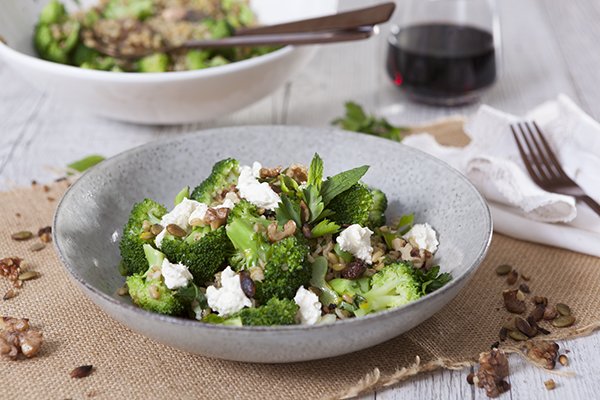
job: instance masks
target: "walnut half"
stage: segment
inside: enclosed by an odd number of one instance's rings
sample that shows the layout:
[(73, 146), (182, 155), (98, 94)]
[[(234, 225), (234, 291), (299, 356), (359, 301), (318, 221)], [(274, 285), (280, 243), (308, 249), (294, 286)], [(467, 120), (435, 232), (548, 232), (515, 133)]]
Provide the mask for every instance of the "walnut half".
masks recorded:
[(39, 351), (43, 342), (42, 332), (31, 328), (28, 319), (23, 319), (8, 317), (4, 316), (0, 322), (0, 354), (8, 357), (14, 360), (18, 359), (19, 353), (28, 358), (34, 357)]

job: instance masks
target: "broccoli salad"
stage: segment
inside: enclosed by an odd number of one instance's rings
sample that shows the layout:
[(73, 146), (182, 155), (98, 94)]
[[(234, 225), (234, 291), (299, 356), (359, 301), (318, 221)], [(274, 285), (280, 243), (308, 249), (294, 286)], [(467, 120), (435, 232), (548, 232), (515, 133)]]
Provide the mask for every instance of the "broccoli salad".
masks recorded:
[[(167, 53), (161, 52), (166, 46), (177, 46), (188, 40), (218, 39), (230, 36), (238, 29), (255, 25), (255, 17), (246, 0), (100, 0), (96, 6), (69, 14), (59, 0), (50, 0), (40, 13), (34, 34), (34, 47), (41, 58), (55, 62), (90, 69), (121, 72), (159, 72), (203, 69), (222, 65), (268, 53), (276, 48), (267, 46), (228, 48), (212, 50), (184, 49)], [(132, 60), (127, 57), (112, 57), (101, 54), (95, 48), (109, 49), (121, 55), (131, 55), (143, 49), (151, 54), (137, 60)]]
[(407, 304), (441, 287), (451, 279), (450, 273), (440, 273), (440, 267), (433, 264), (433, 256), (439, 245), (436, 231), (427, 223), (415, 224), (413, 215), (405, 215), (387, 224), (386, 219), (387, 198), (383, 192), (361, 182), (369, 166), (357, 167), (324, 179), (322, 159), (316, 153), (309, 166), (293, 164), (288, 167), (266, 168), (256, 161), (250, 167), (230, 158), (217, 162), (208, 177), (191, 191), (186, 187), (176, 195), (173, 209), (169, 211), (162, 205), (148, 198), (134, 205), (121, 237), (120, 248), (122, 259), (120, 270), (126, 277), (127, 292), (137, 306), (153, 312), (190, 318), (208, 323), (240, 326), (305, 324), (310, 325), (334, 322), (339, 319), (358, 317)]

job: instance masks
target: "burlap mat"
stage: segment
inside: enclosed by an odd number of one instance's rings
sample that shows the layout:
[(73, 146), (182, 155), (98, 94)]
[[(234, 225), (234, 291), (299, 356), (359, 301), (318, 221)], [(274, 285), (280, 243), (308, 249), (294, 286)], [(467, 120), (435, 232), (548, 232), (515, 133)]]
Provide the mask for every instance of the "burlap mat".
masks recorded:
[[(501, 292), (508, 285), (493, 272), (500, 263), (510, 263), (521, 272), (531, 276), (529, 283), (533, 293), (548, 296), (551, 302), (564, 302), (570, 305), (578, 320), (573, 330), (562, 330), (556, 337), (564, 338), (591, 331), (600, 322), (600, 296), (597, 291), (600, 280), (600, 259), (550, 247), (514, 240), (501, 235), (494, 235), (489, 255), (472, 280), (454, 301), (425, 323), (398, 338), (364, 351), (327, 360), (283, 365), (261, 365), (214, 360), (184, 353), (156, 343), (129, 330), (111, 319), (87, 299), (70, 281), (50, 245), (39, 253), (27, 250), (36, 239), (26, 242), (16, 242), (10, 239), (10, 233), (24, 229), (33, 231), (50, 224), (56, 202), (47, 197), (58, 199), (66, 187), (65, 182), (52, 185), (48, 193), (39, 186), (0, 193), (0, 257), (19, 256), (28, 261), (42, 277), (27, 282), (15, 298), (0, 302), (0, 314), (27, 318), (44, 332), (45, 343), (41, 355), (33, 359), (16, 361), (0, 360), (3, 399), (81, 399), (88, 398), (111, 399), (294, 399), (335, 398), (353, 395), (397, 383), (411, 374), (440, 367), (459, 368), (469, 364), (497, 338), (499, 329), (508, 315), (502, 305)], [(95, 370), (89, 377), (79, 380), (70, 378), (69, 371), (82, 364), (94, 364)], [(465, 139), (455, 131), (461, 126), (459, 121), (441, 127), (451, 142)], [(8, 280), (0, 278), (0, 296), (10, 287)], [(418, 355), (421, 364), (413, 365)]]

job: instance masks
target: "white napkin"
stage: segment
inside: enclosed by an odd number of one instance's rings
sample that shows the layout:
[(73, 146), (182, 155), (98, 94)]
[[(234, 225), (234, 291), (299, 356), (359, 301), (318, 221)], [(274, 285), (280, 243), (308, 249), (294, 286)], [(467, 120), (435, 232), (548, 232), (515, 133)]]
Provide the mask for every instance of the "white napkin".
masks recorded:
[[(523, 119), (499, 111), (483, 105), (464, 128), (471, 139), (471, 143), (463, 148), (439, 145), (432, 136), (426, 133), (412, 135), (404, 139), (403, 143), (420, 149), (445, 161), (465, 174), (487, 199), (490, 205), (496, 231), (516, 238), (564, 248), (600, 257), (600, 217), (582, 203), (576, 203), (573, 197), (545, 192), (532, 182), (519, 155), (509, 124)], [(561, 95), (555, 100), (544, 103), (527, 114), (526, 119), (536, 121), (548, 139), (566, 173), (584, 189), (591, 197), (600, 202), (600, 125), (580, 109), (567, 96)]]

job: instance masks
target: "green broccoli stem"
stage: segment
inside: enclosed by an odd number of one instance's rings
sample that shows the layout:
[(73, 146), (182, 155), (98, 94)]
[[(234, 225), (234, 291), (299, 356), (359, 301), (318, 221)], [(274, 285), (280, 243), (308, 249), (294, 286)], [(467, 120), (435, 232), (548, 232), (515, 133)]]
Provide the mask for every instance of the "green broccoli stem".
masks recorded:
[(154, 266), (161, 266), (166, 256), (160, 251), (154, 248), (149, 244), (144, 244), (143, 247), (144, 253), (147, 260), (150, 268)]

